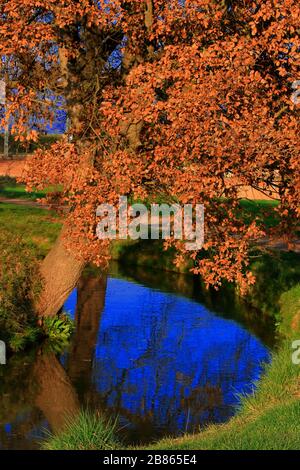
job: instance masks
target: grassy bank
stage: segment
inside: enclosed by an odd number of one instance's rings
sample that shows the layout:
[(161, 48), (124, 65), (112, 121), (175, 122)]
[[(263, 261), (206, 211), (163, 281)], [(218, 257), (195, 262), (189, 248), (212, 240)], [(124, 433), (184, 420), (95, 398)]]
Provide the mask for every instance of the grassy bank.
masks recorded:
[(30, 192), (27, 191), (25, 185), (17, 183), (15, 178), (7, 176), (0, 176), (0, 198), (25, 200), (34, 201), (46, 197), (47, 193), (52, 192), (59, 191), (61, 187), (50, 187), (45, 190), (41, 191), (37, 190)]
[(0, 197), (2, 198), (13, 199), (23, 199), (35, 201), (44, 197), (45, 196), (45, 192), (43, 191), (27, 192), (24, 185), (15, 185), (10, 183), (4, 186), (0, 187)]
[(9, 233), (11, 237), (10, 242), (13, 246), (15, 240), (20, 237), (25, 245), (33, 250), (37, 258), (41, 258), (46, 254), (53, 244), (59, 232), (61, 225), (59, 218), (54, 213), (49, 210), (26, 206), (3, 203), (0, 203), (0, 220), (1, 230)]
[(9, 350), (19, 351), (35, 344), (44, 334), (37, 326), (34, 310), (34, 300), (40, 288), (40, 278), (38, 268), (38, 261), (44, 257), (55, 241), (60, 228), (60, 223), (54, 214), (47, 210), (18, 205), (0, 203), (0, 263), (1, 267), (0, 274), (0, 326), (1, 340), (5, 341)]

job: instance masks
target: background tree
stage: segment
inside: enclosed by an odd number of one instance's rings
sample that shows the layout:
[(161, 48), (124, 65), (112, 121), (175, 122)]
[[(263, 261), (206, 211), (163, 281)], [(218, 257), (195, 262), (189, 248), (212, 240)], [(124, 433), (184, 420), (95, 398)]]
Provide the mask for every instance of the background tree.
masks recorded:
[[(97, 239), (95, 233), (97, 204), (104, 202), (117, 203), (119, 195), (152, 199), (158, 196), (183, 203), (204, 203), (206, 210), (206, 244), (201, 253), (191, 253), (195, 263), (194, 273), (201, 273), (209, 284), (219, 285), (222, 280), (237, 281), (242, 288), (254, 281), (247, 268), (249, 250), (262, 235), (293, 238), (299, 225), (299, 109), (291, 99), (292, 83), (299, 78), (299, 25), (300, 7), (297, 0), (222, 0), (110, 0), (66, 0), (59, 2), (51, 0), (1, 0), (0, 51), (3, 58), (3, 77), (7, 84), (7, 118), (13, 115), (13, 131), (21, 140), (36, 139), (39, 129), (52, 119), (54, 102), (63, 96), (70, 123), (67, 135), (47, 151), (36, 151), (27, 171), (27, 186), (40, 188), (62, 183), (61, 203), (69, 207), (62, 235), (41, 266), (45, 287), (37, 307), (39, 315), (55, 315), (77, 280), (86, 260), (101, 262), (108, 260), (108, 244)], [(266, 194), (275, 191), (280, 200), (276, 225), (270, 228), (261, 221), (245, 221), (240, 203), (240, 188), (247, 184)], [(177, 242), (179, 261), (184, 251), (183, 244)]]

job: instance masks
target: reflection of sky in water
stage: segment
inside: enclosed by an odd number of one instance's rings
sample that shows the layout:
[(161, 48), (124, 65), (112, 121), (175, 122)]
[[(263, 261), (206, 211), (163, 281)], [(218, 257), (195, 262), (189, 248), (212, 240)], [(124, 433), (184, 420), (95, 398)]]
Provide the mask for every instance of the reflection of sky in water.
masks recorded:
[[(229, 418), (234, 412), (233, 406), (238, 404), (237, 394), (251, 392), (252, 384), (260, 375), (262, 362), (269, 359), (269, 352), (260, 341), (235, 322), (218, 317), (197, 302), (171, 294), (161, 292), (130, 282), (118, 279), (110, 278), (108, 282), (104, 309), (101, 319), (93, 367), (93, 380), (107, 407), (115, 410), (127, 422), (134, 423), (138, 426), (146, 419), (155, 429), (170, 432), (184, 431), (189, 422), (188, 430), (193, 430), (196, 426), (210, 422), (222, 422)], [(76, 302), (76, 292), (74, 292), (64, 308), (74, 314)]]
[[(105, 306), (101, 313), (104, 289), (99, 282), (88, 284), (79, 299), (94, 299), (77, 323), (79, 337), (74, 338), (74, 347), (60, 357), (61, 361), (74, 386), (83, 407), (99, 408), (119, 417), (124, 435), (130, 443), (153, 440), (165, 435), (178, 434), (184, 431), (195, 431), (202, 425), (213, 422), (224, 422), (232, 416), (239, 401), (237, 394), (251, 392), (255, 380), (259, 378), (262, 362), (269, 360), (269, 353), (264, 344), (237, 323), (216, 315), (199, 302), (180, 296), (145, 287), (140, 284), (115, 278), (109, 278), (105, 295)], [(13, 375), (8, 374), (4, 389), (10, 398), (11, 413), (3, 413), (12, 416), (11, 422), (5, 417), (0, 427), (0, 448), (22, 449), (27, 448), (38, 448), (39, 442), (48, 426), (43, 410), (44, 401), (36, 401), (36, 378), (31, 376), (31, 366), (29, 361), (28, 374), (15, 375), (17, 370), (12, 369)], [(78, 292), (74, 290), (65, 304), (65, 308), (74, 318)], [(90, 361), (95, 340), (96, 345), (92, 364)], [(16, 394), (14, 387), (15, 376), (18, 381)], [(20, 381), (25, 380), (23, 396)], [(54, 380), (52, 393), (58, 384)], [(97, 314), (101, 317), (98, 329)], [(97, 295), (93, 297), (94, 288)]]

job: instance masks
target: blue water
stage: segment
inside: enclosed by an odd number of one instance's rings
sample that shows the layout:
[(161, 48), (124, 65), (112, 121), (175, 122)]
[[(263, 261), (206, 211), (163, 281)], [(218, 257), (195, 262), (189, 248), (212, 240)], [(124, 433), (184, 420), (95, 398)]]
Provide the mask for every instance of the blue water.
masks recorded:
[[(229, 419), (234, 413), (240, 401), (240, 395), (251, 393), (254, 387), (254, 383), (261, 375), (263, 363), (268, 362), (270, 358), (269, 350), (261, 341), (236, 322), (220, 317), (200, 303), (174, 294), (163, 292), (126, 280), (109, 278), (105, 298), (92, 364), (92, 382), (101, 399), (102, 407), (119, 417), (131, 439), (141, 440), (166, 434), (179, 434), (186, 431), (191, 432), (208, 423), (220, 423)], [(74, 291), (65, 306), (74, 318), (76, 305), (76, 291)]]
[(270, 360), (270, 351), (260, 338), (265, 335), (256, 336), (239, 322), (230, 318), (238, 318), (236, 310), (230, 298), (225, 294), (226, 311), (222, 311), (222, 297), (218, 297), (217, 302), (205, 301), (206, 294), (198, 296), (200, 287), (193, 284), (193, 278), (153, 273), (147, 277), (144, 270), (128, 278), (117, 272), (106, 278), (94, 273), (83, 276), (65, 304), (65, 308), (74, 319), (76, 328), (72, 344), (64, 353), (56, 354), (44, 344), (36, 351), (9, 358), (8, 363), (0, 372), (0, 449), (37, 449), (46, 428), (59, 433), (64, 423), (64, 413), (78, 413), (78, 405), (117, 418), (124, 443), (146, 443), (167, 435), (178, 436), (185, 432), (195, 432), (207, 424), (225, 422), (236, 412), (242, 394), (251, 393), (262, 372), (263, 364)]

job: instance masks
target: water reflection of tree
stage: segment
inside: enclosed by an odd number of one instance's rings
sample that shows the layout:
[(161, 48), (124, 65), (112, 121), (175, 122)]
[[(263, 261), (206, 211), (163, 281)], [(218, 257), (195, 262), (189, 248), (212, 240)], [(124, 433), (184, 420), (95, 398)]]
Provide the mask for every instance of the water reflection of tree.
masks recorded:
[(76, 415), (79, 410), (79, 401), (75, 390), (65, 370), (57, 358), (54, 354), (42, 354), (37, 356), (34, 368), (34, 373), (36, 381), (38, 385), (38, 391), (35, 400), (35, 404), (41, 411), (49, 424), (52, 431), (57, 432), (62, 430), (68, 417)]
[(106, 277), (92, 274), (83, 274), (78, 283), (76, 312), (75, 317), (75, 333), (70, 354), (67, 363), (66, 370), (61, 364), (58, 358), (53, 354), (38, 355), (34, 368), (37, 382), (39, 386), (35, 402), (37, 407), (42, 411), (52, 431), (57, 432), (63, 430), (67, 417), (77, 415), (82, 404), (90, 404), (92, 398), (95, 394), (92, 381), (92, 375), (93, 359), (98, 336), (99, 324), (105, 301), (106, 286), (107, 282)]
[[(278, 297), (284, 291), (285, 283), (277, 283), (270, 277), (268, 272), (269, 266), (269, 259), (262, 258), (263, 273), (258, 273), (258, 281), (252, 292), (246, 298), (241, 298), (233, 285), (224, 285), (217, 292), (214, 288), (207, 289), (199, 277), (190, 275), (163, 271), (154, 271), (148, 268), (129, 265), (113, 265), (114, 269), (123, 278), (140, 282), (147, 287), (177, 294), (190, 298), (204, 305), (210, 310), (214, 311), (224, 318), (232, 319), (240, 323), (257, 336), (266, 344), (271, 347), (275, 344), (275, 323), (274, 318), (267, 313), (272, 312), (278, 305), (274, 309), (274, 299)], [(295, 273), (295, 257), (291, 256), (294, 260), (293, 266), (288, 269), (287, 264), (284, 262), (285, 254), (279, 255), (280, 259), (280, 266), (285, 268), (280, 270), (286, 273)], [(264, 308), (266, 303), (273, 306), (269, 310)], [(262, 299), (261, 303), (256, 301), (257, 298)], [(270, 283), (274, 288), (270, 290)], [(297, 274), (299, 280), (299, 268)], [(299, 256), (297, 260), (299, 267)]]
[(79, 409), (79, 395), (82, 400), (89, 402), (96, 392), (93, 388), (92, 381), (92, 365), (101, 314), (104, 306), (106, 286), (106, 278), (98, 275), (82, 275), (78, 285), (78, 294), (75, 320), (76, 328), (73, 344), (66, 372), (59, 359), (55, 354), (40, 349), (27, 356), (15, 356), (10, 359), (8, 365), (1, 370), (0, 385), (0, 448), (35, 448), (39, 445), (32, 443), (32, 432), (42, 436), (41, 428), (49, 426), (52, 431), (56, 432), (62, 430), (66, 422), (66, 417), (78, 413)]
[(93, 361), (98, 335), (101, 316), (104, 307), (107, 282), (106, 276), (102, 276), (91, 274), (83, 274), (79, 281), (77, 291), (77, 301), (75, 317), (75, 325), (76, 327), (74, 339), (67, 367), (68, 374), (76, 388), (82, 401), (91, 404), (93, 394), (92, 391), (93, 387), (92, 378)]
[[(10, 359), (5, 367), (0, 369), (1, 376), (0, 377), (0, 449), (5, 449), (10, 447), (13, 438), (11, 432), (7, 432), (7, 427), (18, 436), (24, 436), (20, 440), (20, 445), (26, 448), (30, 448), (30, 442), (26, 440), (26, 435), (32, 428), (37, 421), (37, 417), (31, 408), (33, 405), (36, 392), (36, 385), (32, 374), (35, 356), (32, 354), (25, 357), (22, 355), (16, 355)], [(10, 426), (10, 423), (14, 423), (17, 417), (19, 417), (18, 424)]]
[(214, 385), (208, 383), (204, 385), (200, 385), (192, 389), (188, 397), (183, 397), (181, 400), (181, 406), (184, 412), (186, 419), (185, 431), (195, 431), (199, 429), (200, 423), (203, 425), (203, 415), (207, 423), (221, 421), (228, 415), (228, 409), (224, 403), (222, 387), (222, 384)]
[[(33, 361), (31, 367), (18, 384), (19, 389), (11, 403), (7, 403), (4, 398), (0, 397), (0, 411), (4, 407), (8, 412), (0, 422), (14, 422), (14, 430), (25, 437), (34, 427), (45, 426), (47, 420), (53, 432), (63, 429), (66, 415), (78, 413), (79, 404), (104, 413), (108, 411), (121, 417), (121, 424), (131, 424), (132, 429), (126, 428), (126, 435), (137, 442), (141, 435), (145, 441), (167, 434), (178, 432), (178, 420), (181, 420), (182, 430), (196, 430), (200, 423), (205, 424), (212, 421), (224, 421), (230, 412), (225, 399), (237, 377), (242, 353), (248, 348), (242, 337), (237, 349), (226, 359), (231, 361), (231, 368), (226, 371), (226, 376), (222, 375), (222, 368), (213, 374), (213, 381), (208, 383), (209, 369), (214, 362), (217, 368), (221, 355), (219, 350), (211, 351), (199, 370), (199, 364), (195, 363), (184, 378), (177, 372), (174, 384), (166, 395), (164, 375), (168, 369), (169, 356), (159, 359), (159, 367), (156, 367), (156, 352), (159, 351), (169, 325), (168, 302), (163, 308), (158, 322), (155, 316), (149, 320), (149, 339), (147, 346), (135, 360), (131, 367), (116, 372), (113, 365), (99, 368), (99, 383), (107, 385), (100, 392), (97, 382), (97, 372), (94, 367), (95, 348), (99, 337), (100, 321), (104, 307), (107, 281), (102, 275), (89, 273), (82, 276), (78, 284), (75, 320), (76, 330), (70, 351), (65, 362), (65, 368), (54, 354), (39, 353)], [(146, 403), (149, 385), (145, 375), (143, 383), (131, 384), (128, 376), (131, 370), (155, 365), (155, 379), (151, 393), (152, 404)], [(133, 411), (127, 408), (123, 396), (135, 396), (137, 387), (139, 387), (139, 402)], [(176, 337), (175, 351), (180, 351), (183, 332), (179, 329), (179, 333)], [(9, 388), (17, 378), (13, 373), (10, 379), (6, 377)], [(28, 413), (23, 420), (16, 421), (16, 417), (23, 413), (27, 409)], [(148, 309), (146, 304), (143, 322), (147, 321)], [(122, 334), (119, 339), (114, 330), (116, 345), (122, 340)], [(244, 371), (244, 375), (252, 375), (250, 371)], [(4, 433), (0, 437), (3, 443)]]
[[(0, 406), (1, 412), (0, 425), (1, 423), (0, 447), (25, 449), (37, 447), (37, 443), (32, 442), (32, 433), (42, 436), (42, 428), (46, 428), (48, 423), (52, 431), (61, 431), (66, 422), (66, 417), (78, 413), (79, 403), (75, 390), (57, 357), (53, 354), (40, 351), (35, 355), (12, 358), (4, 375), (1, 385)], [(26, 363), (22, 368), (22, 361)], [(10, 432), (6, 431), (9, 426)]]

